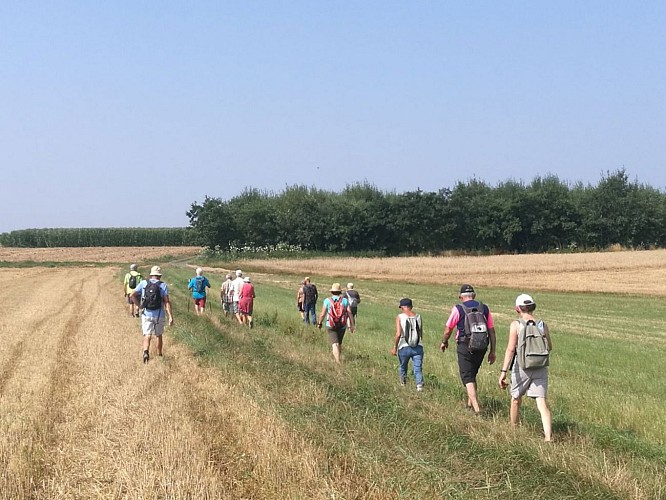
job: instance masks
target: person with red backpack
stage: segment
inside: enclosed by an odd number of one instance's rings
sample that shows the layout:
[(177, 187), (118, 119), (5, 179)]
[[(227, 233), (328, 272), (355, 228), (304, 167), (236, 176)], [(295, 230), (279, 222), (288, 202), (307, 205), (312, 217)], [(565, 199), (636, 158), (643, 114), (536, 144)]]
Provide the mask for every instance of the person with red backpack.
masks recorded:
[(348, 320), (350, 332), (354, 334), (355, 328), (354, 319), (350, 307), (349, 302), (342, 294), (340, 283), (333, 283), (330, 291), (331, 297), (325, 299), (322, 308), (317, 324), (318, 328), (322, 328), (324, 320), (326, 320), (326, 327), (328, 334), (329, 340), (332, 346), (332, 352), (336, 363), (340, 363), (341, 349), (342, 343), (346, 330)]
[(460, 378), (467, 391), (467, 407), (472, 409), (479, 416), (480, 410), (477, 394), (476, 376), (489, 348), (488, 363), (493, 364), (496, 358), (495, 349), (496, 342), (493, 317), (488, 307), (476, 299), (474, 288), (467, 283), (461, 286), (459, 298), (461, 302), (453, 307), (445, 327), (443, 339), (440, 348), (442, 352), (446, 351), (452, 331), (457, 331), (455, 336)]

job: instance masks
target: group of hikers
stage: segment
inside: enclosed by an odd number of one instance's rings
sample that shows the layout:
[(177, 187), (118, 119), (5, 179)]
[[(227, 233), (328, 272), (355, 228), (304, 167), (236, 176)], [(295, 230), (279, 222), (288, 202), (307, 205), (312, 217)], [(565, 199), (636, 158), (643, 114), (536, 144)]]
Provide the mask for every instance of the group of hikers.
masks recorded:
[[(530, 295), (522, 294), (516, 298), (514, 310), (517, 316), (510, 326), (508, 343), (497, 383), (502, 390), (508, 388), (511, 395), (510, 420), (515, 426), (519, 421), (519, 411), (523, 396), (534, 398), (541, 416), (545, 442), (552, 440), (551, 416), (547, 403), (549, 353), (552, 349), (552, 342), (547, 325), (533, 315), (537, 305)], [(488, 306), (477, 300), (474, 288), (468, 284), (461, 286), (459, 296), (460, 302), (454, 305), (445, 324), (440, 350), (445, 353), (449, 348), (449, 340), (454, 336), (460, 378), (467, 394), (467, 406), (475, 415), (480, 415), (476, 380), (478, 372), (486, 356), (489, 364), (496, 362), (496, 340), (493, 316)], [(355, 332), (357, 311), (360, 296), (351, 282), (344, 291), (339, 283), (333, 283), (317, 317), (315, 313), (318, 294), (316, 286), (307, 276), (297, 291), (297, 307), (305, 323), (315, 325), (321, 330), (325, 325), (334, 361), (340, 364), (343, 341), (346, 331)], [(167, 286), (161, 279), (161, 268), (153, 265), (148, 280), (143, 280), (133, 263), (125, 277), (124, 285), (131, 316), (136, 317), (142, 310), (143, 362), (148, 363), (151, 336), (156, 336), (158, 357), (162, 355), (162, 335), (165, 323), (165, 312), (171, 327), (173, 320)], [(402, 298), (398, 305), (400, 312), (395, 319), (395, 334), (391, 354), (399, 359), (399, 383), (406, 387), (409, 362), (411, 361), (417, 391), (422, 393), (424, 386), (422, 367), (424, 351), (423, 346), (423, 323), (420, 315), (414, 311), (413, 302), (410, 298)], [(242, 270), (237, 270), (235, 280), (228, 273), (221, 287), (221, 301), (225, 316), (235, 315), (240, 323), (252, 328), (252, 316), (254, 288), (249, 277), (243, 277)], [(187, 285), (192, 292), (196, 314), (203, 314), (206, 306), (206, 288), (210, 288), (210, 282), (203, 275), (201, 268), (197, 268), (196, 274)]]

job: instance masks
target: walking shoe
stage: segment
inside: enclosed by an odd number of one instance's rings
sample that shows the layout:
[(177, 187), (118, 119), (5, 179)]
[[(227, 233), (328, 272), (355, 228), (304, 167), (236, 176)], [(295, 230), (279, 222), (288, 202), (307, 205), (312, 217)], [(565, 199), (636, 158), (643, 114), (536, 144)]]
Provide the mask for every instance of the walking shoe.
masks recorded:
[(405, 385), (406, 387), (406, 379), (403, 377), (401, 377), (400, 380), (400, 385), (404, 387)]
[(423, 390), (423, 386), (422, 384), (418, 384), (416, 387), (417, 392), (422, 392)]
[(149, 359), (149, 351), (145, 350), (143, 354), (143, 363), (148, 363)]

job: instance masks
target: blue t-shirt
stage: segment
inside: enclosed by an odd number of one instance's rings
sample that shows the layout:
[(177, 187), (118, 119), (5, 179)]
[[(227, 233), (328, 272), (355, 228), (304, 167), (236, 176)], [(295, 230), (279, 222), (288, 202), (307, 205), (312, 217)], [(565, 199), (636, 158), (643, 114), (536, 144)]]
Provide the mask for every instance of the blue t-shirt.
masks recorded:
[[(201, 299), (206, 298), (206, 287), (210, 287), (210, 282), (206, 277), (202, 276), (198, 276), (191, 279), (188, 285), (188, 289), (194, 290), (193, 291), (192, 295), (194, 299)], [(202, 286), (203, 291), (202, 293), (196, 292), (197, 286), (197, 281), (202, 281), (203, 287)]]
[[(154, 318), (164, 317), (163, 309), (164, 311), (164, 300), (162, 303), (162, 308), (157, 310), (153, 310), (143, 309), (143, 315), (147, 317)], [(141, 294), (141, 299), (143, 302), (144, 290), (148, 284), (147, 280), (142, 280), (137, 286), (134, 291)], [(160, 290), (162, 298), (169, 296), (168, 287), (166, 283), (160, 282)], [(151, 282), (155, 282), (161, 281), (156, 279), (150, 279)]]

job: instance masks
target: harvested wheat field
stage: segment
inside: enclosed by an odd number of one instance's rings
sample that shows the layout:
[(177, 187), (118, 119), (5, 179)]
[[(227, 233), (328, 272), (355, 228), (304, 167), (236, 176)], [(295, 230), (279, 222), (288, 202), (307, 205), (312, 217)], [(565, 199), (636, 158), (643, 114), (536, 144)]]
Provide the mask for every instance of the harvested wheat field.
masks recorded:
[(429, 283), (458, 285), (469, 282), (477, 286), (514, 288), (521, 285), (528, 275), (531, 290), (626, 293), (666, 296), (666, 250), (569, 254), (545, 254), (451, 257), (342, 258), (295, 260), (254, 260), (245, 262), (240, 266), (300, 275), (343, 277), (351, 279), (374, 279), (412, 283)]
[(85, 247), (71, 248), (67, 247), (39, 248), (22, 248), (0, 247), (0, 261), (13, 262), (29, 261), (36, 262), (85, 262), (96, 263), (143, 262), (149, 259), (154, 259), (167, 255), (177, 257), (195, 255), (200, 251), (201, 247)]
[(0, 499), (37, 498), (236, 498), (261, 497), (265, 483), (305, 491), (319, 478), (311, 465), (317, 461), (302, 438), (286, 430), (270, 415), (266, 415), (233, 386), (218, 378), (215, 371), (197, 366), (189, 352), (169, 339), (169, 327), (165, 333), (164, 358), (154, 358), (145, 366), (141, 361), (140, 321), (129, 317), (124, 307), (116, 268), (89, 269), (0, 269), (0, 300), (4, 307), (0, 327)]

